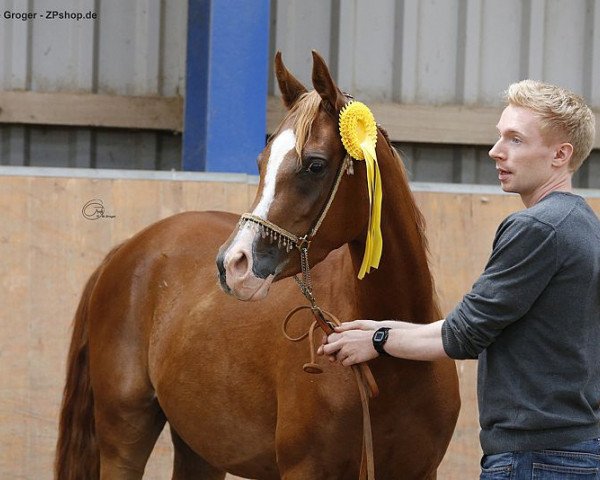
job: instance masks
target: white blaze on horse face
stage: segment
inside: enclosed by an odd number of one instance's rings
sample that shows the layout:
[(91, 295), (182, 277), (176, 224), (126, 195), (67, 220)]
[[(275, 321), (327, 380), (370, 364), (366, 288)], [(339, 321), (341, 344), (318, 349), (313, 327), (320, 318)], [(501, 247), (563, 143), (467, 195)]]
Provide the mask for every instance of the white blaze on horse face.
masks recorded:
[[(238, 231), (224, 256), (224, 265), (226, 272), (226, 281), (232, 293), (238, 298), (244, 300), (257, 300), (265, 297), (273, 280), (274, 276), (270, 275), (265, 279), (259, 278), (254, 275), (252, 268), (254, 262), (252, 245), (259, 232), (258, 226), (251, 222), (246, 222)], [(291, 129), (287, 129), (279, 134), (273, 141), (263, 181), (263, 187), (261, 197), (256, 207), (252, 213), (260, 218), (267, 219), (267, 215), (275, 197), (276, 181), (279, 170), (287, 154), (295, 147), (296, 137)]]
[(272, 144), (266, 170), (261, 198), (257, 205), (252, 213), (257, 216), (266, 220), (271, 205), (274, 199), (276, 182), (277, 175), (285, 157), (295, 147), (296, 141), (296, 137), (292, 129), (287, 129), (280, 133), (274, 140)]

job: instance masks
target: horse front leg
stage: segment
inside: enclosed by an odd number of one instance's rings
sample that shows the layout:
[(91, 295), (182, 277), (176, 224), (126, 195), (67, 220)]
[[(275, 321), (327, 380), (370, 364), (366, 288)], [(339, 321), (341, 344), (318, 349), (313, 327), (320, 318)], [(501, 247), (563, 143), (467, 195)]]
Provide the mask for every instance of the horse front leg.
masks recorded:
[(226, 474), (210, 465), (201, 457), (194, 452), (181, 438), (171, 426), (171, 432), (174, 449), (174, 466), (172, 480), (223, 480)]
[(354, 464), (354, 462), (345, 463), (336, 461), (334, 458), (333, 461), (315, 460), (307, 457), (299, 463), (293, 466), (281, 467), (281, 480), (303, 480), (307, 479), (316, 480), (356, 480), (359, 476), (359, 466)]
[(356, 480), (359, 476), (362, 454), (362, 438), (360, 426), (350, 419), (341, 422), (334, 417), (322, 418), (292, 414), (279, 421), (276, 444), (278, 469), (282, 480)]

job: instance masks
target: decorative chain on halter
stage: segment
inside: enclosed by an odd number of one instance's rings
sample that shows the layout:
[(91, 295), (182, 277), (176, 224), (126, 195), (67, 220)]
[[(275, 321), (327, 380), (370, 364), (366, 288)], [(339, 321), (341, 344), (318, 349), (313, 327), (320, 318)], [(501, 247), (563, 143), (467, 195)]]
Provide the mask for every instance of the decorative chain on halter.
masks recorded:
[(301, 270), (302, 278), (300, 279), (298, 275), (294, 275), (294, 279), (300, 288), (300, 289), (304, 295), (311, 304), (313, 308), (317, 308), (316, 300), (314, 296), (311, 277), (310, 272), (310, 267), (308, 257), (308, 247), (300, 248), (300, 254)]
[[(294, 279), (311, 305), (294, 308), (284, 320), (284, 335), (291, 340), (298, 341), (308, 336), (311, 344), (311, 362), (304, 366), (305, 371), (318, 374), (322, 371), (314, 359), (313, 332), (317, 323), (326, 335), (334, 333), (334, 323), (341, 323), (332, 314), (324, 311), (318, 306), (313, 291), (308, 254), (310, 245), (332, 204), (344, 173), (353, 174), (353, 159), (365, 160), (370, 210), (364, 257), (358, 276), (359, 280), (373, 268), (378, 268), (382, 250), (382, 239), (380, 226), (382, 193), (381, 178), (375, 150), (377, 135), (377, 128), (372, 114), (366, 105), (352, 100), (340, 111), (339, 124), (341, 139), (347, 153), (340, 166), (328, 198), (314, 224), (305, 235), (300, 237), (273, 223), (250, 213), (243, 213), (238, 224), (240, 228), (247, 223), (257, 225), (263, 238), (269, 237), (288, 252), (295, 248), (299, 249), (302, 279), (295, 275)], [(363, 454), (359, 477), (363, 479), (374, 480), (374, 460), (371, 424), (368, 403), (368, 397), (378, 396), (378, 388), (369, 366), (363, 363), (351, 366), (358, 385), (363, 413)], [(307, 334), (296, 339), (291, 338), (287, 335), (286, 326), (290, 319), (299, 311), (309, 307), (315, 319)]]
[(353, 174), (353, 169), (352, 158), (348, 155), (346, 155), (337, 173), (336, 178), (326, 202), (316, 220), (307, 233), (302, 236), (298, 236), (279, 226), (267, 220), (250, 213), (244, 213), (241, 217), (239, 223), (240, 228), (247, 222), (257, 225), (261, 234), (262, 238), (270, 237), (271, 241), (277, 241), (280, 248), (283, 247), (288, 252), (295, 248), (299, 249), (300, 255), (302, 278), (294, 277), (303, 294), (311, 304), (314, 309), (319, 309), (313, 293), (308, 253), (311, 242), (325, 218), (332, 204), (344, 173)]

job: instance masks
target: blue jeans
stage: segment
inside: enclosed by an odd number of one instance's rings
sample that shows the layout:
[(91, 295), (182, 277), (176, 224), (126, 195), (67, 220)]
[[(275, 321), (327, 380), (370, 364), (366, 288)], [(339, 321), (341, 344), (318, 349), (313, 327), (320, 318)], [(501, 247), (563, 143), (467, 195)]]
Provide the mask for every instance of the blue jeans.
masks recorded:
[(491, 455), (484, 455), (481, 461), (482, 470), (480, 480), (600, 480), (600, 439), (597, 438), (563, 448), (520, 452), (510, 452)]

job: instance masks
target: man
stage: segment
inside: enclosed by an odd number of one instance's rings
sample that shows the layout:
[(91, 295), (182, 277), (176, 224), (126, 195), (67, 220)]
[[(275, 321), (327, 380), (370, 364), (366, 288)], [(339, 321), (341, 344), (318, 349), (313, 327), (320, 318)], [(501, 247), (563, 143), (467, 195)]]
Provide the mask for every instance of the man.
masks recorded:
[(498, 227), (488, 265), (471, 290), (445, 319), (428, 325), (419, 325), (405, 322), (359, 320), (342, 324), (318, 351), (346, 366), (384, 355), (416, 360), (431, 360), (446, 356), (456, 359), (478, 358), (478, 396), (481, 429), (480, 438), (483, 454), (481, 479), (551, 479), (583, 478), (600, 478), (600, 221), (583, 199), (572, 193), (572, 175), (589, 155), (595, 135), (594, 116), (580, 97), (559, 87), (525, 79), (510, 86), (506, 94), (507, 105), (497, 125), (499, 139), (488, 154), (495, 161), (502, 190), (519, 194), (526, 209), (511, 215)]

